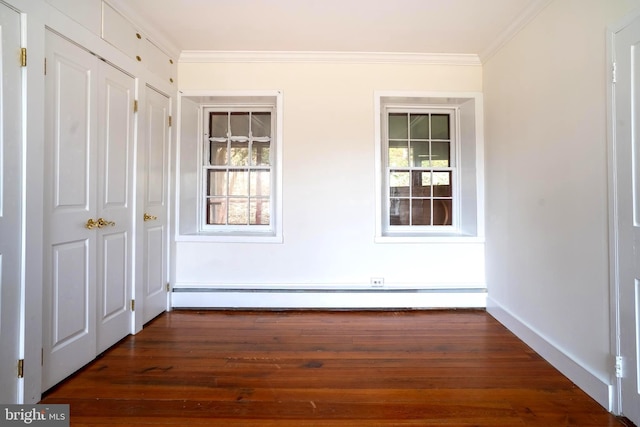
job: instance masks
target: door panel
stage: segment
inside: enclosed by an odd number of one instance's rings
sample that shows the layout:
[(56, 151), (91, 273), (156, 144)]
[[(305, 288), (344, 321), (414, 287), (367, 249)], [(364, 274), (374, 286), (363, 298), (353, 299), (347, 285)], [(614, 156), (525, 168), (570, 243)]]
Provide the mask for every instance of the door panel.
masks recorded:
[(140, 156), (144, 166), (141, 178), (144, 182), (143, 213), (147, 215), (142, 227), (143, 241), (143, 321), (147, 322), (166, 310), (167, 304), (167, 293), (166, 289), (167, 277), (166, 268), (168, 244), (167, 192), (168, 184), (168, 157), (170, 129), (168, 123), (168, 119), (170, 112), (170, 102), (169, 98), (151, 88), (147, 87), (145, 108), (146, 114), (146, 130)]
[(93, 56), (77, 48), (79, 57), (67, 57), (60, 54), (55, 56), (52, 72), (56, 74), (57, 79), (53, 82), (55, 94), (55, 108), (58, 113), (55, 125), (53, 145), (53, 175), (55, 184), (53, 205), (55, 210), (63, 210), (67, 212), (74, 210), (84, 215), (88, 214), (89, 204), (89, 188), (93, 183), (90, 174), (90, 155), (93, 149), (91, 133), (93, 128), (90, 116), (92, 109), (91, 104), (94, 94), (91, 87), (93, 83), (91, 66), (93, 62)]
[(95, 270), (96, 229), (85, 228), (88, 219), (96, 219), (96, 206), (95, 191), (89, 191), (96, 186), (96, 119), (93, 105), (96, 92), (95, 59), (91, 54), (50, 32), (46, 39), (47, 73), (45, 80), (45, 206), (43, 324), (43, 391), (66, 377), (95, 357), (95, 287), (92, 276)]
[[(156, 295), (164, 291), (164, 277), (162, 265), (157, 261), (162, 259), (165, 252), (164, 243), (164, 237), (165, 231), (163, 226), (150, 226), (145, 229), (145, 243), (146, 241), (145, 253), (150, 262), (147, 262), (145, 294), (145, 299), (151, 299)], [(151, 319), (145, 318), (145, 322)]]
[(618, 289), (619, 333), (619, 346), (623, 364), (621, 384), (621, 405), (622, 413), (636, 424), (640, 424), (640, 367), (639, 363), (640, 349), (640, 167), (640, 141), (637, 136), (640, 125), (640, 48), (640, 16), (629, 25), (615, 35), (615, 53), (617, 73), (615, 87), (615, 122), (616, 216), (616, 237)]
[(0, 156), (0, 343), (0, 385), (0, 404), (19, 403), (20, 398), (18, 390), (17, 365), (20, 355), (20, 331), (22, 272), (21, 266), (22, 230), (22, 211), (21, 194), (23, 185), (22, 178), (22, 138), (21, 127), (22, 117), (20, 113), (22, 102), (20, 93), (22, 85), (20, 66), (16, 58), (20, 48), (20, 17), (17, 12), (0, 3), (0, 76)]
[(64, 347), (68, 346), (79, 340), (85, 339), (90, 332), (89, 316), (91, 311), (88, 305), (91, 286), (88, 275), (89, 255), (88, 240), (52, 245), (53, 258), (52, 267), (52, 331), (52, 352), (62, 351)]
[(101, 243), (97, 246), (97, 285), (98, 289), (97, 352), (102, 352), (131, 332), (131, 313), (130, 306), (132, 283), (132, 266), (130, 261), (132, 254), (131, 230), (133, 229), (133, 194), (134, 122), (133, 103), (135, 96), (135, 83), (133, 78), (103, 62), (99, 62), (98, 103), (98, 197), (97, 217), (104, 219), (108, 224), (96, 232)]

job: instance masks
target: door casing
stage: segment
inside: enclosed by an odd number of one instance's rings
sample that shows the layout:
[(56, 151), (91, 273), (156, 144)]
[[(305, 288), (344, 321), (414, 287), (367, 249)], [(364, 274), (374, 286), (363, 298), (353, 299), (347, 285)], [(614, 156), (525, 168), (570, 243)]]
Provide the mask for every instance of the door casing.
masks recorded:
[(623, 268), (633, 268), (633, 266), (625, 266), (621, 259), (624, 255), (621, 250), (620, 240), (621, 234), (627, 232), (620, 229), (620, 212), (621, 200), (630, 196), (621, 192), (620, 187), (626, 185), (631, 186), (631, 184), (621, 183), (619, 177), (620, 168), (618, 151), (620, 147), (618, 143), (615, 85), (619, 72), (616, 65), (616, 34), (628, 27), (631, 23), (640, 18), (640, 9), (627, 15), (617, 23), (608, 27), (607, 32), (607, 53), (608, 63), (606, 87), (607, 91), (607, 139), (608, 161), (608, 183), (609, 193), (608, 198), (609, 220), (610, 306), (610, 321), (611, 353), (614, 357), (612, 361), (612, 390), (610, 394), (609, 409), (616, 414), (624, 414), (622, 377), (625, 373), (625, 367), (632, 363), (637, 367), (637, 360), (624, 360), (622, 356), (621, 335), (623, 327), (621, 313), (621, 276), (623, 276)]

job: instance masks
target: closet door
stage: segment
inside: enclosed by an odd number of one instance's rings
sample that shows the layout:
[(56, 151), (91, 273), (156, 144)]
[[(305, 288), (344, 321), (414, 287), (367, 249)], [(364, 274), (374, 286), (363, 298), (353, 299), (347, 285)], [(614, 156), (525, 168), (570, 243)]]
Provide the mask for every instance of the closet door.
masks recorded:
[(43, 325), (43, 390), (48, 389), (93, 359), (96, 354), (96, 288), (95, 284), (97, 235), (96, 182), (97, 175), (96, 124), (96, 58), (86, 51), (49, 32), (46, 39), (45, 116), (45, 207)]
[(45, 114), (46, 130), (45, 175), (45, 276), (43, 306), (43, 390), (47, 389), (77, 370), (129, 333), (132, 327), (130, 306), (132, 287), (134, 121), (133, 105), (135, 85), (134, 79), (95, 57), (83, 49), (52, 33), (48, 33)]
[(132, 281), (133, 267), (131, 263), (133, 236), (133, 200), (134, 119), (133, 104), (135, 96), (135, 82), (133, 78), (104, 62), (98, 61), (99, 66), (98, 93), (98, 160), (97, 215), (104, 225), (97, 230), (97, 287), (98, 291), (97, 322), (97, 353), (102, 352), (128, 334), (132, 330), (130, 303), (132, 296)]
[(22, 231), (22, 190), (23, 186), (22, 171), (23, 145), (21, 127), (21, 107), (22, 103), (21, 92), (22, 87), (20, 66), (16, 53), (20, 51), (20, 17), (17, 12), (0, 3), (0, 74), (2, 78), (0, 82), (0, 343), (0, 399), (0, 404), (19, 403), (17, 364), (20, 357), (20, 327), (22, 270), (21, 265)]
[(143, 267), (143, 322), (147, 322), (167, 309), (167, 274), (166, 270), (168, 249), (168, 220), (167, 216), (168, 202), (168, 158), (170, 135), (169, 119), (170, 109), (170, 102), (169, 98), (150, 87), (146, 87), (145, 98), (145, 131), (143, 141), (140, 148), (140, 159), (142, 167), (140, 177), (143, 184), (143, 223), (142, 230), (143, 252), (141, 256)]

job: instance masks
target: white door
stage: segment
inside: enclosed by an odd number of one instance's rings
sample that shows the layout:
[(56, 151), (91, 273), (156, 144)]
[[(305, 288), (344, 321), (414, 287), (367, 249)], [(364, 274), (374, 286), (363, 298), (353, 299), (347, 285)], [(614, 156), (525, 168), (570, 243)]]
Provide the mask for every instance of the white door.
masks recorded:
[(43, 391), (49, 388), (95, 358), (101, 352), (128, 334), (131, 329), (131, 301), (132, 268), (134, 123), (133, 116), (134, 80), (81, 48), (52, 33), (48, 33), (46, 40), (47, 71), (45, 81), (45, 207), (43, 329)]
[(142, 210), (143, 220), (142, 232), (143, 250), (141, 257), (143, 268), (143, 322), (147, 322), (167, 309), (167, 288), (168, 220), (167, 212), (168, 206), (168, 159), (170, 135), (169, 119), (170, 111), (170, 98), (146, 86), (145, 107), (146, 116), (144, 137), (140, 151), (140, 160), (142, 164), (142, 172), (140, 177), (144, 184)]
[(22, 206), (21, 197), (23, 184), (22, 173), (21, 92), (21, 73), (18, 59), (20, 50), (20, 17), (17, 12), (0, 3), (0, 46), (1, 50), (0, 67), (0, 131), (0, 323), (0, 385), (0, 404), (19, 403), (17, 366), (19, 357), (22, 273), (21, 265), (21, 250), (22, 246), (21, 225)]
[(132, 296), (133, 267), (130, 260), (133, 249), (133, 212), (134, 122), (133, 106), (135, 95), (135, 83), (134, 79), (106, 63), (99, 61), (98, 88), (98, 134), (97, 213), (98, 219), (102, 218), (105, 225), (97, 230), (98, 241), (96, 250), (97, 256), (97, 351), (99, 354), (131, 332), (131, 316), (130, 303)]
[(640, 332), (640, 134), (640, 16), (634, 22), (615, 34), (615, 60), (616, 64), (615, 103), (615, 126), (616, 198), (617, 254), (619, 328), (619, 350), (622, 357), (621, 400), (621, 410), (623, 415), (640, 425), (640, 367), (639, 362), (640, 344), (637, 339)]
[(47, 71), (45, 79), (45, 140), (44, 231), (43, 359), (43, 391), (66, 377), (94, 358), (96, 354), (96, 290), (95, 286), (97, 226), (89, 222), (97, 220), (96, 212), (96, 118), (95, 99), (97, 91), (95, 56), (49, 32), (46, 38)]

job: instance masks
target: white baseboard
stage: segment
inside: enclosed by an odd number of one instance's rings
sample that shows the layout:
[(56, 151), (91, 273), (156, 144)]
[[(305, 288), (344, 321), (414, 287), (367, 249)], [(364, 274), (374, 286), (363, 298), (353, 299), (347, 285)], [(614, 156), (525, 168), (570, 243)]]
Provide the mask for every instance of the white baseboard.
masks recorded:
[(606, 379), (602, 378), (573, 358), (559, 347), (548, 340), (540, 333), (503, 307), (489, 296), (487, 296), (487, 312), (495, 318), (575, 384), (584, 391), (606, 409), (612, 411), (613, 386)]
[(196, 288), (175, 287), (171, 295), (172, 308), (206, 308), (265, 309), (425, 309), (448, 308), (484, 308), (486, 304), (486, 289), (364, 289), (280, 289), (276, 288), (246, 289), (223, 289), (218, 287), (204, 288), (200, 287)]

